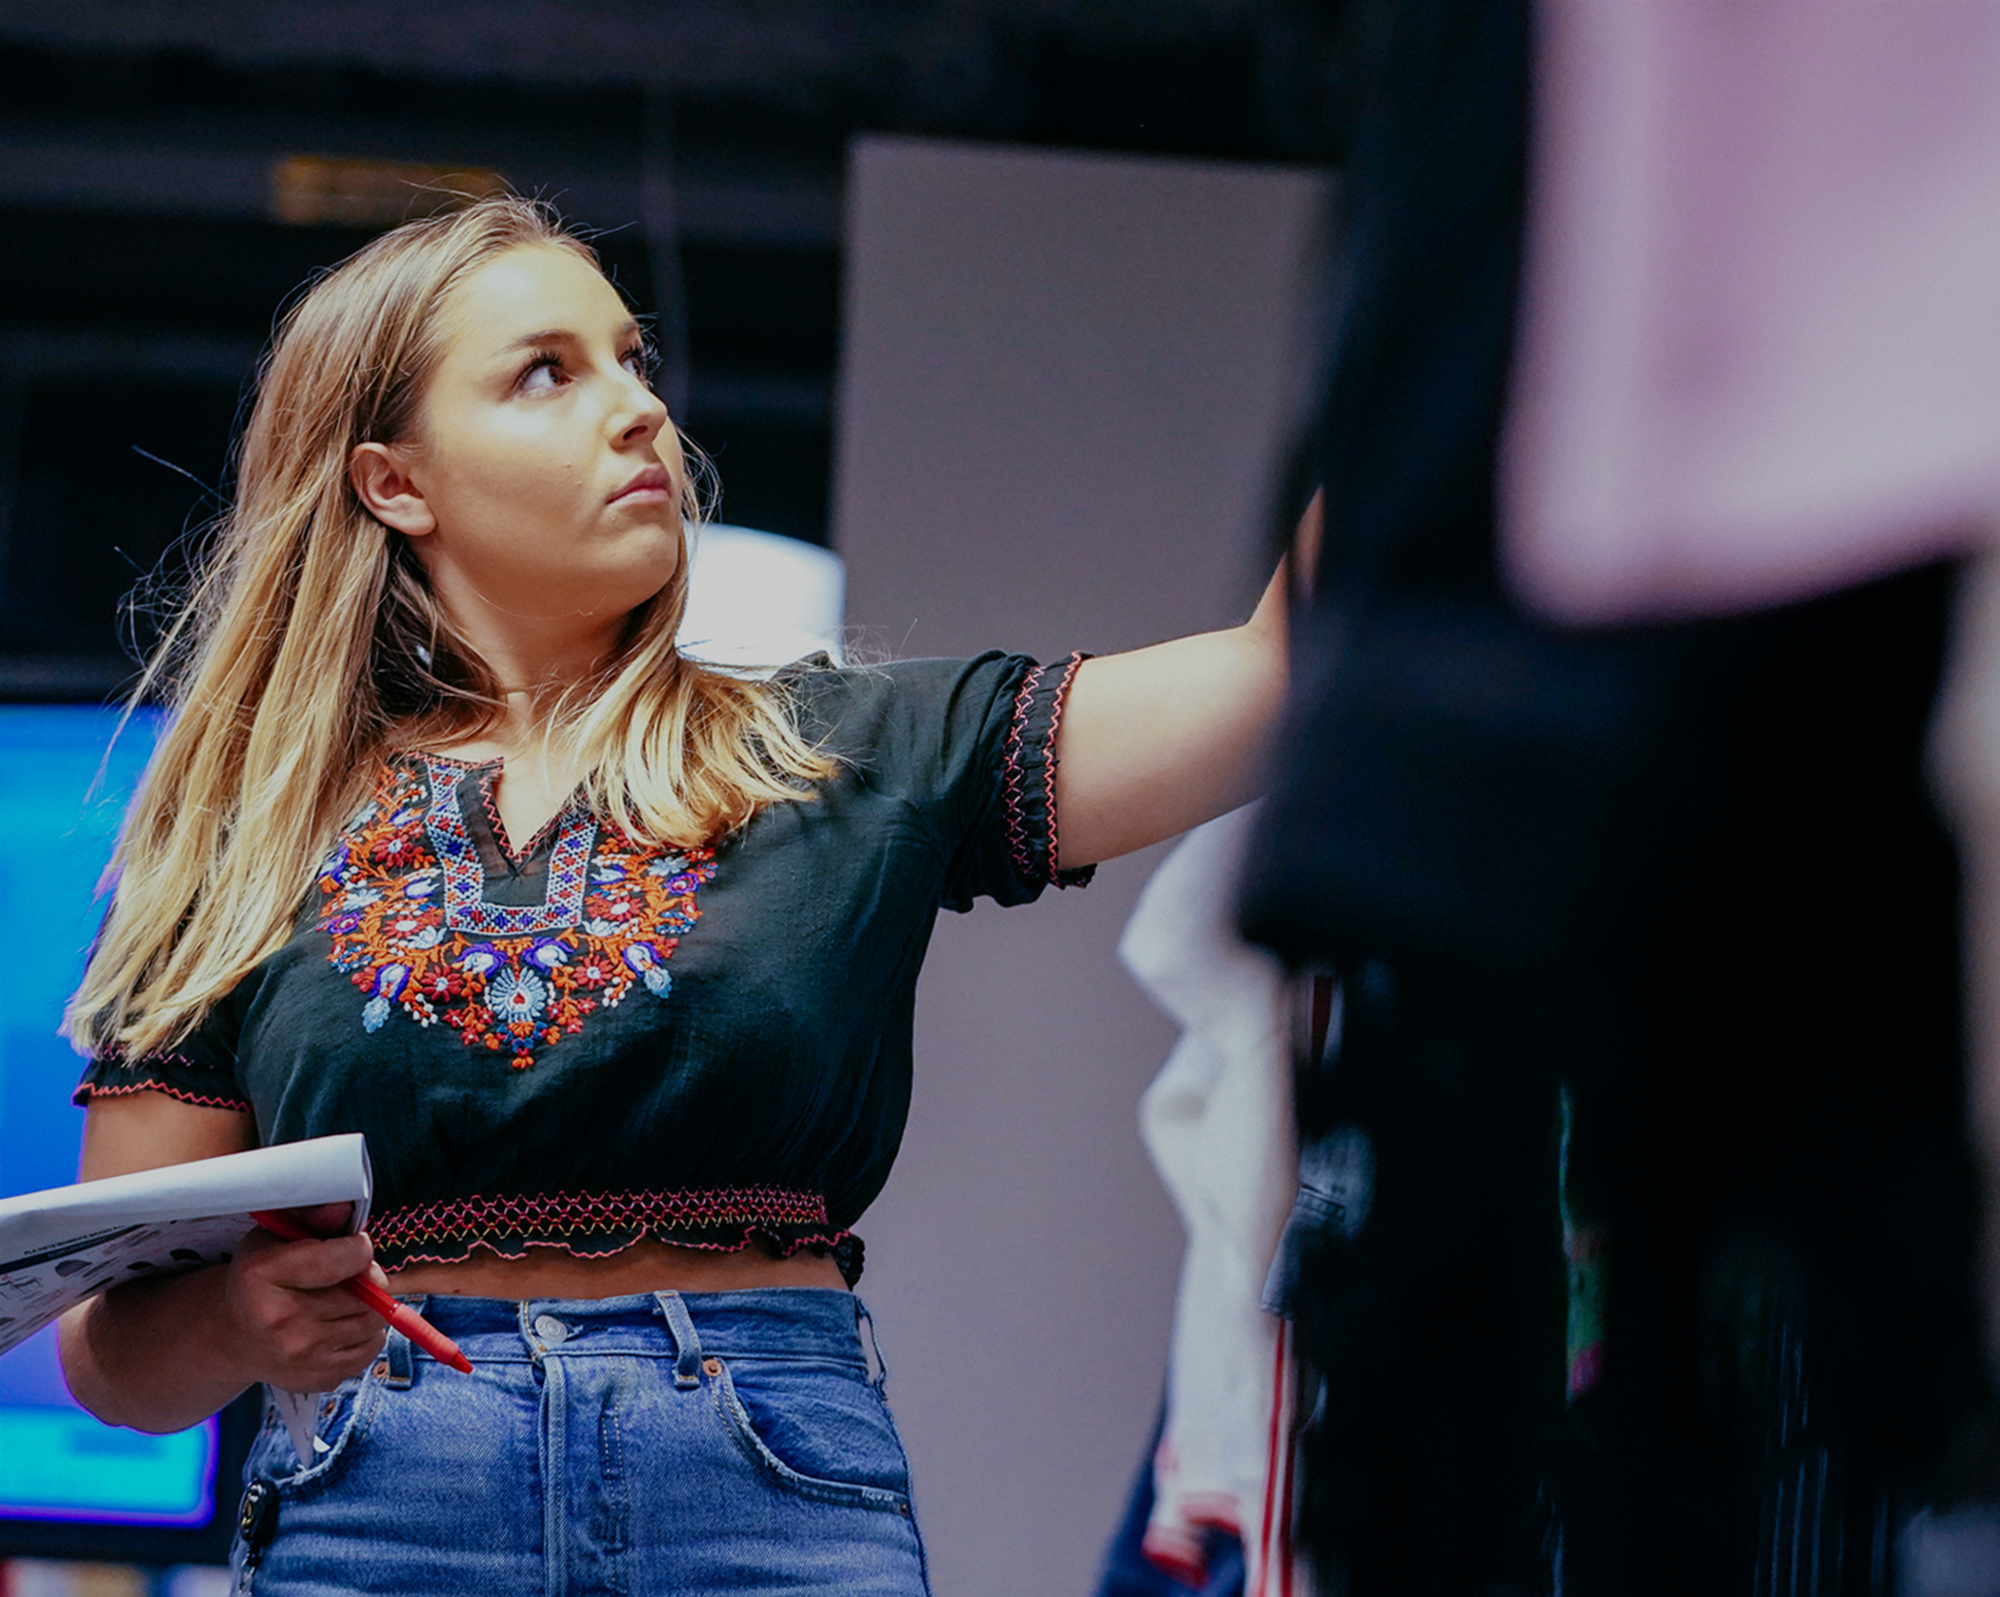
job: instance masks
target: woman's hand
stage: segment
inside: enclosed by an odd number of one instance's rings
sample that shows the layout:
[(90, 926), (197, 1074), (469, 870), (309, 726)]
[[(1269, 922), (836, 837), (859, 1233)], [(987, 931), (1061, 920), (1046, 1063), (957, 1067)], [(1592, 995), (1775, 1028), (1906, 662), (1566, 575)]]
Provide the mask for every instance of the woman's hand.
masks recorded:
[[(228, 1264), (122, 1285), (79, 1305), (61, 1318), (60, 1343), (64, 1374), (77, 1401), (106, 1422), (155, 1433), (177, 1431), (206, 1418), (258, 1380), (299, 1391), (327, 1390), (364, 1369), (385, 1341), (386, 1326), (339, 1284), (364, 1271), (385, 1285), (365, 1234), (289, 1243), (255, 1230)], [(255, 1126), (248, 1112), (194, 1105), (151, 1091), (94, 1100), (87, 1109), (81, 1179), (90, 1180), (240, 1151), (256, 1144)], [(349, 1221), (346, 1204), (296, 1212), (301, 1227), (314, 1232), (336, 1231)]]
[(1270, 735), (1282, 707), (1287, 677), (1287, 573), (1290, 560), (1309, 573), (1315, 563), (1322, 502), (1316, 494), (1302, 519), (1287, 563), (1281, 563), (1250, 620), (1244, 625), (1085, 662), (1076, 672), (1058, 734), (1056, 792), (1060, 868), (1083, 866), (1144, 847), (1239, 806), (1260, 791)]
[[(372, 1262), (372, 1246), (365, 1234), (286, 1242), (261, 1229), (254, 1230), (224, 1270), (220, 1309), (224, 1337), (238, 1352), (246, 1386), (257, 1380), (294, 1391), (325, 1391), (363, 1371), (384, 1345), (387, 1325), (342, 1285), (363, 1272), (385, 1290), (390, 1290), (385, 1274)], [(307, 1231), (324, 1232), (346, 1223), (346, 1204), (296, 1216)]]

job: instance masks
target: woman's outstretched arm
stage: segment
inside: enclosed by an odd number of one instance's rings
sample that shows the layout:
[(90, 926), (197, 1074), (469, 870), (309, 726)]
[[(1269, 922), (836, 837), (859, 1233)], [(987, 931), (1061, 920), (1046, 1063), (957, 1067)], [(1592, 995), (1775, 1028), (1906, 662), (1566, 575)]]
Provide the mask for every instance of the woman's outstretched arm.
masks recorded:
[[(1087, 661), (1076, 673), (1058, 735), (1057, 798), (1059, 865), (1066, 869), (1109, 859), (1167, 838), (1246, 802), (1258, 792), (1287, 681), (1286, 565), (1282, 562), (1250, 619), (1240, 626)], [(1308, 570), (1317, 547), (1321, 500), (1316, 494), (1300, 524), (1293, 555)]]
[[(216, 1412), (258, 1380), (299, 1391), (329, 1390), (366, 1367), (384, 1342), (385, 1324), (337, 1285), (367, 1268), (382, 1285), (366, 1235), (289, 1243), (254, 1230), (229, 1263), (117, 1287), (70, 1310), (59, 1324), (64, 1375), (77, 1402), (107, 1422), (159, 1434), (184, 1428)], [(256, 1145), (255, 1128), (248, 1113), (197, 1106), (151, 1091), (94, 1101), (88, 1108), (80, 1178), (89, 1180), (234, 1152)], [(338, 1225), (347, 1212), (344, 1204), (333, 1214), (301, 1217)]]

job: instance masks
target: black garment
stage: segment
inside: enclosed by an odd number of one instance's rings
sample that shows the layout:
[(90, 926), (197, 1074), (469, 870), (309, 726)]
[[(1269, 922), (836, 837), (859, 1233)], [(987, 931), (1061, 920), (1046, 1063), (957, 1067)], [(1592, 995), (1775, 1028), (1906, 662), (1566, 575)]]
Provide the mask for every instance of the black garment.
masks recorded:
[[(1888, 1503), (1930, 1493), (1990, 1407), (1968, 1284), (1974, 1201), (1961, 1104), (1954, 860), (1921, 781), (1920, 746), (1939, 667), (1949, 574), (1928, 570), (1770, 614), (1675, 627), (1561, 631), (1515, 611), (1495, 580), (1493, 464), (1511, 350), (1523, 205), (1529, 57), (1525, 0), (1414, 0), (1361, 10), (1379, 46), (1349, 149), (1344, 293), (1321, 438), (1327, 538), (1311, 607), (1298, 617), (1286, 760), (1249, 866), (1244, 927), (1290, 962), (1345, 976), (1345, 1027), (1333, 1065), (1301, 1082), (1302, 1137), (1365, 1139), (1373, 1152), (1371, 1204), (1359, 1229), (1324, 1228), (1302, 1258), (1298, 1342), (1323, 1395), (1305, 1440), (1303, 1540), (1355, 1596), (1543, 1590), (1560, 1547), (1566, 1593), (1747, 1592), (1807, 1534), (1798, 1506), (1810, 1475), (1824, 1556), (1786, 1592), (1865, 1590)], [(1556, 1189), (1557, 1097), (1566, 1083), (1575, 1106), (1571, 1193), (1609, 1237), (1602, 1377), (1571, 1405), (1564, 1398), (1565, 1277)], [(1767, 1356), (1811, 1386), (1814, 1437), (1799, 1442), (1800, 1386), (1771, 1377)]]
[(853, 1274), (859, 1253), (847, 1229), (879, 1191), (898, 1147), (909, 1103), (914, 985), (938, 908), (1031, 901), (1055, 876), (1053, 742), (1074, 665), (1047, 669), (1018, 656), (838, 669), (809, 663), (786, 674), (804, 733), (841, 765), (813, 794), (765, 809), (737, 833), (695, 850), (640, 846), (576, 799), (535, 839), (512, 849), (490, 798), (496, 769), (420, 753), (385, 760), (373, 795), (338, 837), (286, 944), (259, 965), (171, 1057), (93, 1060), (77, 1097), (156, 1089), (197, 1102), (253, 1108), (264, 1144), (357, 1130), (367, 1133), (377, 1189), (370, 1232), (384, 1267), (544, 1245), (600, 1256), (642, 1237), (727, 1250), (758, 1236), (784, 1249), (833, 1248)]

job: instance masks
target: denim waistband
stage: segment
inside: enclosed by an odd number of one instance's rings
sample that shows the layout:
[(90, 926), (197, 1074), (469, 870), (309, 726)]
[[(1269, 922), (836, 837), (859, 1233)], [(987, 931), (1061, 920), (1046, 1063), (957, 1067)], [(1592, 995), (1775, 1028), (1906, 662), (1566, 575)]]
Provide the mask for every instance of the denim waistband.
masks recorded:
[(595, 1354), (664, 1356), (689, 1366), (704, 1356), (812, 1358), (868, 1367), (859, 1329), (868, 1312), (852, 1292), (830, 1288), (784, 1287), (705, 1293), (664, 1292), (597, 1299), (544, 1298), (521, 1300), (436, 1295), (403, 1297), (474, 1360), (530, 1360), (559, 1352), (568, 1358)]
[(849, 1293), (823, 1288), (767, 1288), (741, 1292), (639, 1295), (601, 1300), (408, 1297), (474, 1361), (470, 1375), (433, 1360), (392, 1329), (379, 1359), (323, 1406), (317, 1437), (298, 1448), (273, 1406), (249, 1455), (250, 1511), (235, 1546), (239, 1592), (422, 1592), (434, 1597), (600, 1593), (862, 1592), (927, 1597), (922, 1547), (912, 1522), (907, 1463), (879, 1385), (862, 1364), (864, 1310)]

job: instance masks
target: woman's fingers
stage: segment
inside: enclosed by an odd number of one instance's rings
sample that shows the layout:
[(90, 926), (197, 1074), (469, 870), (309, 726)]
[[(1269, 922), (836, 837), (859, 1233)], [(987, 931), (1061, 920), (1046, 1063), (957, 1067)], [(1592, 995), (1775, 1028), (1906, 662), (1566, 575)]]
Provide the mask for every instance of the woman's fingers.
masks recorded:
[(260, 1231), (253, 1233), (231, 1262), (227, 1292), (229, 1315), (237, 1330), (242, 1363), (253, 1378), (296, 1390), (324, 1389), (361, 1372), (379, 1351), (387, 1334), (384, 1322), (345, 1287), (354, 1276), (382, 1274), (372, 1263), (372, 1246), (364, 1234), (287, 1242)]
[(345, 1233), (350, 1223), (353, 1210), (352, 1203), (343, 1201), (285, 1211), (301, 1228), (315, 1237), (332, 1238)]
[(366, 1312), (327, 1321), (296, 1317), (269, 1328), (263, 1336), (257, 1378), (291, 1390), (322, 1390), (359, 1374), (378, 1355), (386, 1339), (387, 1327), (380, 1318)]
[(372, 1341), (359, 1342), (332, 1349), (320, 1349), (307, 1356), (277, 1364), (260, 1378), (283, 1389), (294, 1391), (328, 1391), (364, 1372), (380, 1353), (384, 1338), (378, 1334)]
[(372, 1247), (363, 1235), (325, 1240), (284, 1243), (260, 1257), (260, 1268), (275, 1284), (302, 1290), (330, 1288), (365, 1272), (372, 1261)]

